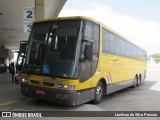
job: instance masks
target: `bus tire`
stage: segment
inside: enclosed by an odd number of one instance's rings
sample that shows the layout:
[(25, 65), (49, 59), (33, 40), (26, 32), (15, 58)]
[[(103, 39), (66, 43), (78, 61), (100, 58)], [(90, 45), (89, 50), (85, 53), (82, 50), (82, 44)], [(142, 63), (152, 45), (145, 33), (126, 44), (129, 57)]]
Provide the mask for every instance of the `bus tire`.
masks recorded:
[(103, 95), (104, 91), (102, 82), (100, 81), (97, 85), (96, 89), (95, 90), (95, 99), (93, 101), (94, 104), (98, 104), (102, 101), (103, 97)]

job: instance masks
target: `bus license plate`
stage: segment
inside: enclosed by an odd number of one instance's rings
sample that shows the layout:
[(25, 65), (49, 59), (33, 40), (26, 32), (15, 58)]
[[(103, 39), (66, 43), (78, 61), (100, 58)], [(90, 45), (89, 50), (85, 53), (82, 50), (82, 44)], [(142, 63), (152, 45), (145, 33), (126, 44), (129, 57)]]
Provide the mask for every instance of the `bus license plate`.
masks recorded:
[(44, 95), (46, 93), (44, 91), (40, 90), (36, 90), (36, 94), (39, 94)]

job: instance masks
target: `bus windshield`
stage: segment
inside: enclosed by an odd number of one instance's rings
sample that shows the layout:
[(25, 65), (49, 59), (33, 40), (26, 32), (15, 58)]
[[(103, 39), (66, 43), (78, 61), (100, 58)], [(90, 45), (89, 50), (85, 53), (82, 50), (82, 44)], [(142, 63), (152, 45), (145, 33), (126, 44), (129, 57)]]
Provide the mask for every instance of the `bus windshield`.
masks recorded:
[(78, 74), (77, 65), (78, 65), (77, 60), (78, 62), (79, 57), (76, 57), (77, 52), (79, 47), (78, 46), (78, 41), (80, 41), (80, 34), (81, 21), (54, 21), (56, 22), (52, 22), (36, 23), (33, 26), (33, 27), (29, 40), (29, 44), (27, 52), (27, 56), (25, 62), (25, 64), (23, 68), (23, 72), (25, 73), (29, 73), (41, 75), (52, 76), (52, 77), (77, 78)]

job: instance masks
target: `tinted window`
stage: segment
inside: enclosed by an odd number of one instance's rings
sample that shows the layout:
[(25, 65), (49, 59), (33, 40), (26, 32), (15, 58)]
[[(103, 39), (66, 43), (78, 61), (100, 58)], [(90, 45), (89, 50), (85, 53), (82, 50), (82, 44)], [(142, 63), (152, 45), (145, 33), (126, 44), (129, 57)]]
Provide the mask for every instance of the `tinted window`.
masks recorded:
[(126, 56), (125, 49), (125, 45), (126, 45), (124, 40), (119, 37), (116, 37), (116, 55), (122, 56)]
[(85, 27), (84, 38), (91, 40), (94, 42), (93, 45), (93, 55), (98, 55), (99, 49), (99, 25), (98, 25), (95, 23), (88, 21), (85, 22)]
[(102, 42), (103, 40), (102, 47), (102, 52), (105, 53), (112, 54), (125, 57), (142, 61), (146, 61), (146, 52), (143, 50), (123, 39), (114, 34), (103, 28), (102, 35)]
[(102, 39), (103, 41), (102, 48), (102, 52), (111, 54), (115, 54), (116, 52), (116, 40), (115, 35), (114, 35), (108, 31), (104, 29), (103, 30), (103, 35)]
[(93, 38), (94, 42), (93, 47), (93, 55), (98, 55), (99, 49), (99, 26), (97, 24), (93, 24)]

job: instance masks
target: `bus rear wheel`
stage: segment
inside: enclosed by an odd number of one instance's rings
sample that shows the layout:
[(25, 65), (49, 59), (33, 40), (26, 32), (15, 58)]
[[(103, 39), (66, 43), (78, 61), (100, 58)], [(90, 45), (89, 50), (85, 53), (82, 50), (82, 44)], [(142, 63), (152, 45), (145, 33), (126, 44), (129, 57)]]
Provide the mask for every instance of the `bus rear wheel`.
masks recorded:
[(103, 95), (104, 91), (102, 82), (99, 82), (96, 88), (95, 93), (95, 99), (93, 101), (94, 104), (98, 104), (102, 101), (103, 97)]

